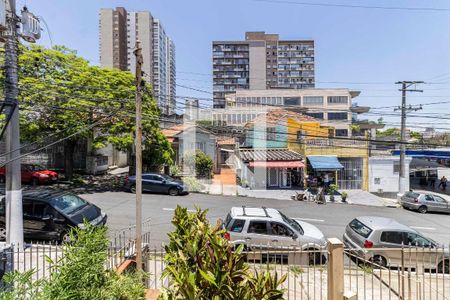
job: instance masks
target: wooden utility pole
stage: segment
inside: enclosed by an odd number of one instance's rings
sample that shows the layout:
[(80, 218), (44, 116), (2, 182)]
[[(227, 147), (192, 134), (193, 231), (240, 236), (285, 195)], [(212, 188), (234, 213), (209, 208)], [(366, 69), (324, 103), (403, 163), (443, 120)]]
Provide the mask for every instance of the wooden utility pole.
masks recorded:
[(141, 93), (142, 75), (142, 66), (143, 62), (142, 51), (140, 47), (140, 42), (136, 40), (136, 49), (133, 51), (136, 58), (136, 68), (135, 72), (136, 82), (136, 113), (135, 117), (136, 121), (135, 146), (135, 158), (136, 170), (135, 174), (136, 178), (136, 250), (136, 260), (137, 270), (142, 270), (142, 97)]
[[(406, 180), (407, 180), (405, 172), (405, 164), (406, 142), (406, 117), (407, 111), (409, 111), (421, 109), (421, 107), (416, 109), (411, 107), (407, 108), (406, 105), (406, 92), (423, 92), (423, 90), (412, 89), (408, 89), (410, 86), (418, 84), (425, 83), (422, 81), (401, 81), (395, 83), (403, 85), (399, 91), (403, 92), (402, 93), (402, 104), (399, 108), (394, 110), (401, 110), (401, 124), (400, 151), (399, 186), (399, 194), (403, 195), (406, 191)], [(408, 175), (408, 181), (409, 179), (409, 173)]]

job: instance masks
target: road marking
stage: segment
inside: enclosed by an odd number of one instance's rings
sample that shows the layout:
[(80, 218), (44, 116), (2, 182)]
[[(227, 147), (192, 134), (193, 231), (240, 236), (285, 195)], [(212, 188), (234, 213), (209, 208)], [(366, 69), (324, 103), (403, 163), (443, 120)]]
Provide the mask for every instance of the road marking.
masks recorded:
[(410, 226), (411, 228), (421, 230), (436, 230), (436, 228), (430, 227), (422, 227), (414, 226)]
[(325, 222), (325, 220), (319, 219), (303, 218), (292, 218), (295, 220), (307, 221), (312, 222)]
[[(161, 210), (168, 211), (175, 211), (175, 208), (164, 208)], [(196, 210), (189, 209), (186, 211), (191, 212), (196, 212)]]

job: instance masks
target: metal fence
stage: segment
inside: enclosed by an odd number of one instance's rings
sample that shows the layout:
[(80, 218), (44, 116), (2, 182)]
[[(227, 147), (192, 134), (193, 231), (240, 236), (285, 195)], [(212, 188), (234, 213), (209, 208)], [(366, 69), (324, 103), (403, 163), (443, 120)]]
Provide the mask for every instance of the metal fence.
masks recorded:
[[(251, 245), (244, 250), (244, 257), (251, 270), (259, 273), (267, 270), (273, 274), (277, 273), (279, 279), (284, 274), (287, 278), (282, 287), (285, 291), (284, 299), (299, 299), (328, 300), (343, 299), (359, 299), (384, 299), (439, 300), (450, 299), (450, 266), (448, 248), (403, 247), (395, 248), (349, 249), (344, 249), (343, 243), (336, 239), (330, 239), (327, 247), (319, 250), (308, 247), (304, 250), (290, 247), (280, 247), (274, 248), (267, 245)], [(53, 265), (49, 259), (56, 261), (64, 258), (62, 245), (39, 243), (33, 243), (21, 251), (13, 251), (14, 269), (21, 272), (35, 269), (33, 279), (41, 279), (49, 276)], [(165, 251), (163, 247), (149, 248), (151, 234), (145, 233), (142, 237), (144, 256), (144, 267), (148, 275), (147, 286), (152, 289), (170, 288), (170, 280), (161, 276), (166, 266), (164, 261)], [(111, 243), (105, 268), (110, 269), (117, 269), (128, 259), (134, 259), (135, 245), (134, 232), (132, 227), (111, 234)]]

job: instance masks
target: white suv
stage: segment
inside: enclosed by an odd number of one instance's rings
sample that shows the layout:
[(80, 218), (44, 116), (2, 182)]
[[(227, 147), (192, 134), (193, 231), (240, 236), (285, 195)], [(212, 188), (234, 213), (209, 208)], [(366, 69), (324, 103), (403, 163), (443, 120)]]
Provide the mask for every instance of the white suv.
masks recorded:
[(227, 230), (226, 237), (235, 244), (244, 244), (246, 249), (251, 249), (252, 247), (268, 247), (272, 248), (283, 247), (295, 247), (304, 250), (322, 250), (326, 245), (326, 239), (322, 232), (314, 225), (301, 221), (289, 218), (279, 211), (272, 208), (251, 208), (243, 206), (241, 207), (232, 207), (230, 212), (225, 219), (224, 226)]

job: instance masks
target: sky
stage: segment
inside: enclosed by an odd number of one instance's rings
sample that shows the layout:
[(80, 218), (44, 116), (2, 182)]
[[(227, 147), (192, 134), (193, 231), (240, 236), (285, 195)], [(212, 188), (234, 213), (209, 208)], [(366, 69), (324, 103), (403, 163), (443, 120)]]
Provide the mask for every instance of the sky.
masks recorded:
[(348, 88), (361, 91), (361, 95), (353, 100), (361, 105), (374, 107), (371, 114), (359, 118), (375, 120), (382, 116), (388, 126), (399, 127), (400, 119), (393, 107), (401, 104), (401, 94), (394, 82), (404, 80), (422, 80), (428, 83), (418, 86), (424, 93), (408, 93), (408, 104), (423, 104), (448, 101), (444, 104), (423, 105), (423, 110), (409, 114), (407, 125), (413, 130), (420, 131), (429, 126), (441, 130), (450, 130), (450, 3), (445, 0), (304, 0), (300, 2), (393, 7), (430, 7), (447, 9), (438, 11), (422, 11), (331, 7), (299, 5), (300, 0), (272, 0), (268, 2), (260, 0), (112, 0), (17, 0), (18, 8), (27, 5), (30, 11), (41, 17), (48, 26), (39, 43), (46, 46), (63, 45), (76, 50), (93, 64), (99, 64), (99, 38), (98, 18), (100, 8), (111, 8), (122, 6), (130, 11), (147, 10), (162, 21), (167, 33), (176, 44), (177, 83), (200, 91), (178, 87), (176, 95), (212, 98), (212, 55), (211, 44), (213, 40), (243, 40), (245, 31), (262, 31), (279, 34), (281, 39), (315, 39), (316, 87)]

